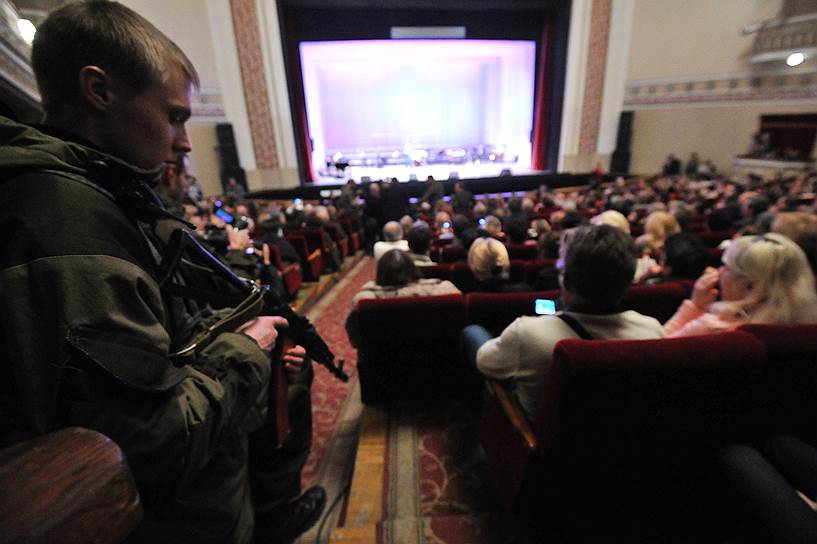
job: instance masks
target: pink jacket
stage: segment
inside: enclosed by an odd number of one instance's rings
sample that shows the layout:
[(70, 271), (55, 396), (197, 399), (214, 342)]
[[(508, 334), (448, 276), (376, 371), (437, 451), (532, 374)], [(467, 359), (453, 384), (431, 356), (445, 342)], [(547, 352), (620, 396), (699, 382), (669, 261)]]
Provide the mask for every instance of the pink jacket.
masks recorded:
[(665, 323), (664, 329), (668, 337), (678, 337), (713, 334), (732, 330), (745, 323), (745, 320), (727, 320), (712, 313), (703, 311), (691, 301), (687, 299), (682, 304), (672, 318)]

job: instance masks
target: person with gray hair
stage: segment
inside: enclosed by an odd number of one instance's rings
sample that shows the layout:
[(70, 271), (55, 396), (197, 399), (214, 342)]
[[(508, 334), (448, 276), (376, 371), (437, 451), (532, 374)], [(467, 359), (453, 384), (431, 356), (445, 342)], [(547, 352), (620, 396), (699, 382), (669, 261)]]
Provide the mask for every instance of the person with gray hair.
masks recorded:
[(383, 240), (379, 241), (374, 244), (373, 253), (376, 262), (387, 252), (394, 249), (398, 249), (402, 251), (409, 251), (408, 242), (403, 239), (403, 227), (398, 221), (389, 221), (384, 226), (382, 230)]

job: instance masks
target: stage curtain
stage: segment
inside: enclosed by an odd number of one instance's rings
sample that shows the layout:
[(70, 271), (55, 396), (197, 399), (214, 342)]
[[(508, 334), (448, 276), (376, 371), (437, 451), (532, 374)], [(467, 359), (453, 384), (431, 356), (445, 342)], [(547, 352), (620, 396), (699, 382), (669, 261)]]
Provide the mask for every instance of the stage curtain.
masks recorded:
[(547, 20), (543, 27), (537, 71), (537, 80), (536, 87), (531, 164), (531, 168), (538, 170), (545, 170), (547, 166), (548, 126), (550, 115), (550, 96), (551, 88), (550, 68), (551, 60), (550, 44), (551, 24)]
[(287, 39), (290, 65), (291, 69), (289, 79), (291, 83), (291, 105), (295, 126), (296, 138), (300, 143), (297, 147), (297, 158), (301, 172), (305, 177), (305, 181), (310, 183), (318, 180), (311, 158), (311, 140), (308, 126), (300, 58), (299, 42), (291, 23), (287, 27)]

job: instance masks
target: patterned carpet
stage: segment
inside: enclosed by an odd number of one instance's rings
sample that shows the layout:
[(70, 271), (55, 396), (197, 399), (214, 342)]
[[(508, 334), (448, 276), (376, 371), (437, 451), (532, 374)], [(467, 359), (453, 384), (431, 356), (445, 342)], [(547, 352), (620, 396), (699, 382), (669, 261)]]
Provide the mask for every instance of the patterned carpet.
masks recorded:
[(442, 401), (407, 404), (393, 407), (389, 412), (389, 459), (387, 464), (385, 496), (386, 510), (381, 532), (382, 542), (398, 544), (424, 543), (447, 544), (478, 544), (502, 541), (498, 531), (496, 494), (477, 440), (479, 407), (470, 399), (446, 399)]
[(312, 389), (313, 417), (313, 445), (302, 474), (302, 484), (304, 488), (322, 482), (322, 475), (330, 465), (325, 462), (332, 440), (336, 433), (341, 416), (350, 399), (350, 394), (356, 386), (357, 378), (356, 363), (357, 351), (349, 344), (344, 325), (346, 318), (351, 307), (351, 300), (365, 282), (374, 278), (375, 268), (373, 259), (365, 258), (347, 274), (339, 284), (333, 287), (307, 315), (336, 357), (336, 363), (340, 358), (345, 361), (344, 371), (350, 376), (350, 383), (344, 383), (336, 379), (323, 366), (315, 365), (315, 377)]
[[(501, 542), (496, 514), (495, 492), (477, 441), (479, 406), (473, 399), (449, 398), (437, 401), (396, 405), (388, 408), (388, 428), (383, 521), (379, 524), (377, 541), (393, 544), (476, 544)], [(303, 488), (317, 484), (325, 487), (330, 501), (341, 494), (351, 478), (362, 409), (356, 370), (356, 351), (347, 340), (344, 325), (353, 297), (364, 283), (374, 277), (375, 262), (366, 257), (325, 295), (308, 316), (337, 357), (345, 360), (345, 370), (352, 377), (348, 385), (336, 380), (323, 367), (317, 366), (313, 388), (313, 445), (302, 476)], [(340, 510), (329, 516), (320, 541), (325, 542), (330, 528), (344, 517)], [(315, 527), (298, 541), (303, 544), (316, 542), (319, 527)]]

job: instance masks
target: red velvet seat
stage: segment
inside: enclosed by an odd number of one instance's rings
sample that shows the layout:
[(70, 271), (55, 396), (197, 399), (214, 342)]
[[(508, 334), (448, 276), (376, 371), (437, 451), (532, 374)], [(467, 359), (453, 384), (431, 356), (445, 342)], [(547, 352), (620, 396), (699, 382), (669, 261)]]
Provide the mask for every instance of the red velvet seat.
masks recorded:
[(359, 228), (357, 221), (354, 219), (349, 217), (345, 217), (338, 220), (338, 221), (346, 233), (349, 239), (349, 247), (351, 252), (355, 252), (362, 248), (362, 244), (364, 235), (363, 230)]
[(532, 260), (536, 258), (537, 254), (537, 246), (535, 245), (505, 243), (509, 255), (509, 259), (514, 260)]
[(738, 329), (756, 337), (765, 344), (768, 355), (768, 364), (756, 395), (759, 400), (756, 404), (758, 422), (774, 431), (790, 431), (800, 435), (809, 442), (813, 442), (817, 437), (817, 353), (817, 325), (796, 325), (792, 326), (749, 324)]
[(296, 263), (285, 265), (281, 257), (280, 252), (277, 246), (273, 244), (269, 246), (270, 250), (270, 258), (271, 262), (280, 273), (287, 293), (291, 297), (295, 297), (302, 285), (303, 279), (300, 265)]
[(433, 297), (414, 297), (362, 300), (356, 309), (360, 333), (360, 344), (358, 352), (358, 368), (363, 402), (367, 404), (379, 404), (412, 399), (432, 398), (456, 391), (478, 391), (477, 371), (466, 366), (459, 349), (459, 335), (465, 324), (464, 303), (460, 294)]
[(688, 289), (681, 282), (668, 282), (652, 285), (634, 285), (628, 288), (621, 303), (622, 309), (637, 311), (642, 314), (652, 316), (662, 323), (666, 322), (677, 310), (683, 301), (689, 294)]
[(708, 231), (696, 233), (695, 234), (707, 248), (715, 248), (723, 241), (732, 238), (736, 232), (735, 230), (729, 230), (725, 231)]
[(498, 336), (512, 321), (521, 316), (530, 316), (535, 315), (534, 308), (534, 301), (539, 298), (558, 300), (560, 295), (560, 290), (539, 292), (485, 293), (470, 293), (466, 295), (466, 320), (468, 324), (478, 324), (483, 326), (494, 336)]
[(696, 472), (698, 457), (712, 441), (740, 439), (752, 430), (752, 393), (760, 376), (765, 359), (765, 345), (744, 331), (709, 336), (639, 341), (565, 340), (556, 345), (552, 366), (545, 378), (536, 415), (531, 425), (520, 413), (513, 397), (497, 382), (489, 382), (491, 394), (486, 394), (481, 425), (481, 440), (504, 507), (543, 516), (550, 529), (580, 540), (588, 534), (610, 538), (618, 529), (625, 532), (662, 518), (650, 517), (665, 511), (677, 526), (679, 515), (695, 505), (675, 500), (684, 495), (686, 484), (706, 477)]
[(436, 265), (424, 266), (418, 266), (417, 269), (423, 278), (437, 278), (447, 280), (451, 279), (451, 264), (434, 264)]
[(455, 262), (450, 265), (451, 281), (464, 293), (469, 292), (474, 290), (476, 286), (476, 281), (471, 270), (466, 262)]
[(319, 248), (310, 251), (309, 246), (306, 239), (301, 231), (295, 231), (286, 234), (286, 239), (293, 245), (301, 260), (301, 267), (305, 281), (318, 281), (323, 268), (323, 260), (321, 252)]
[(441, 263), (451, 263), (461, 261), (466, 258), (466, 254), (464, 248), (461, 246), (448, 245), (439, 247), (435, 250), (436, 258), (436, 262)]

